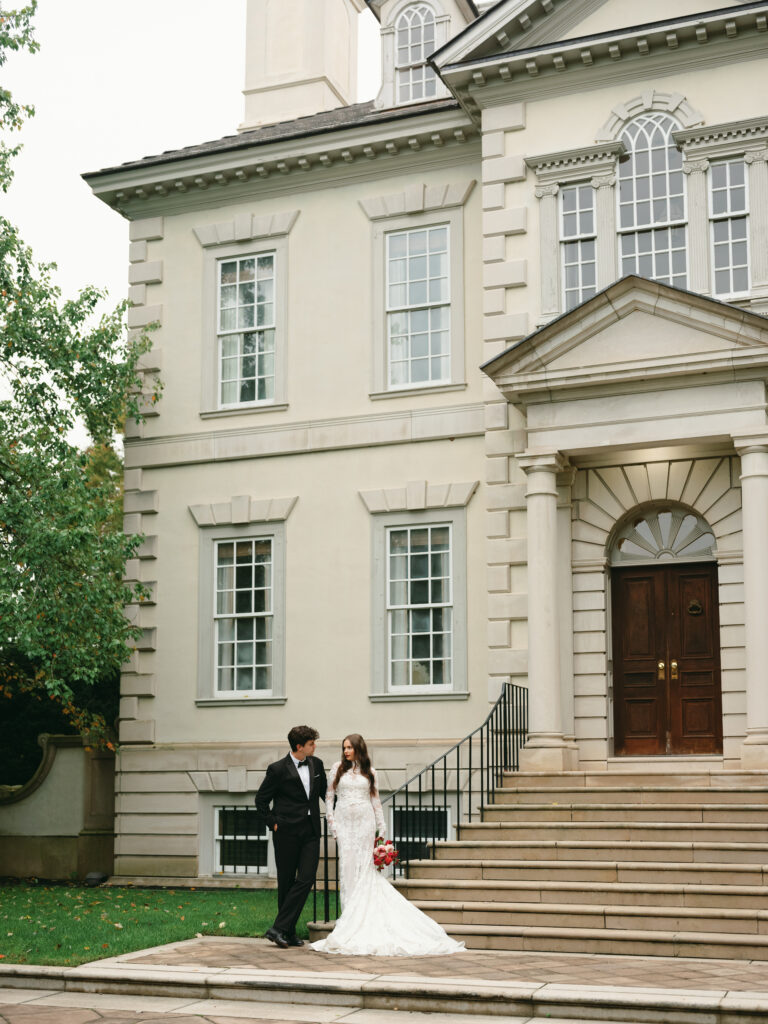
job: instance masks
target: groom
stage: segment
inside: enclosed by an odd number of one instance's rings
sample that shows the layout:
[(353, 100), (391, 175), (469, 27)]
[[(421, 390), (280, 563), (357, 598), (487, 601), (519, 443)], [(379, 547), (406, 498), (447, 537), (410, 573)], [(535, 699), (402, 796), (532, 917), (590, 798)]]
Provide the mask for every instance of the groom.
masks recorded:
[(267, 938), (281, 948), (304, 945), (303, 941), (296, 936), (296, 924), (315, 879), (319, 857), (321, 828), (320, 823), (319, 798), (325, 799), (327, 781), (322, 761), (313, 756), (318, 732), (309, 726), (295, 726), (287, 733), (291, 752), (284, 758), (269, 765), (264, 779), (255, 797), (258, 819), (267, 825), (272, 834), (278, 877), (278, 913), (272, 926), (265, 933)]

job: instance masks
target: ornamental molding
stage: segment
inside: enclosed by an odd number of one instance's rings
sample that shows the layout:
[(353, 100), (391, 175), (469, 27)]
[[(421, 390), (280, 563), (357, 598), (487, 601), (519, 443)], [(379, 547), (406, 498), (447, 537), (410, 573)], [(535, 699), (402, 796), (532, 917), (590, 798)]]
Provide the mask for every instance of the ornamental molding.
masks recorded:
[(547, 185), (605, 174), (614, 172), (619, 159), (626, 154), (626, 147), (622, 141), (612, 141), (606, 144), (585, 147), (525, 158), (526, 165), (535, 172), (538, 182), (542, 185)]
[(674, 117), (686, 128), (703, 124), (703, 116), (693, 108), (685, 97), (678, 93), (663, 93), (653, 89), (611, 109), (611, 115), (595, 137), (598, 142), (615, 139), (625, 127), (626, 123), (643, 113), (664, 112)]
[(397, 157), (410, 161), (440, 161), (443, 166), (465, 159), (464, 145), (478, 141), (479, 131), (460, 109), (442, 109), (384, 124), (345, 126), (343, 130), (323, 131), (289, 140), (179, 158), (171, 161), (88, 175), (88, 184), (97, 197), (132, 220), (150, 217), (153, 210), (172, 212), (193, 207), (215, 207), (258, 191), (304, 192), (310, 187), (327, 187), (358, 175), (381, 176), (382, 171), (375, 161)]
[(737, 155), (764, 151), (768, 146), (768, 116), (740, 120), (689, 130), (681, 130), (672, 133), (675, 141), (687, 159), (706, 158), (714, 158), (718, 156)]
[(380, 514), (391, 512), (407, 512), (445, 508), (466, 507), (479, 485), (479, 481), (441, 484), (430, 484), (426, 481), (413, 481), (402, 487), (358, 492), (369, 513)]
[(248, 214), (237, 215), (234, 219), (214, 224), (201, 225), (193, 229), (200, 244), (203, 248), (234, 242), (242, 242), (288, 236), (299, 216), (300, 210), (294, 210), (267, 216), (259, 216)]
[(198, 527), (206, 527), (226, 525), (246, 525), (254, 523), (284, 522), (288, 519), (299, 497), (297, 496), (267, 499), (258, 499), (248, 496), (235, 496), (227, 502), (196, 505), (190, 505), (189, 510)]
[(414, 185), (399, 193), (359, 200), (359, 204), (366, 216), (372, 221), (382, 220), (398, 216), (429, 212), (460, 207), (465, 204), (477, 182), (473, 179), (466, 182), (437, 186), (429, 186), (422, 184)]

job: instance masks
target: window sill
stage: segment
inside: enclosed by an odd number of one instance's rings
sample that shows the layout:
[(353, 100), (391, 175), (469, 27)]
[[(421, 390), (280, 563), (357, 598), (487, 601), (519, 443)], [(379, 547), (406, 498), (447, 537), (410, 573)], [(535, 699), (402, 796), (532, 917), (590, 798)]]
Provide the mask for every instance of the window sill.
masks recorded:
[(369, 398), (373, 401), (381, 400), (389, 398), (398, 398), (459, 391), (467, 389), (467, 383), (455, 383), (453, 384), (442, 384), (411, 388), (398, 388), (385, 391), (369, 393)]
[(268, 403), (232, 408), (202, 411), (198, 414), (203, 420), (244, 415), (286, 410), (290, 407), (287, 402), (283, 403)]
[(287, 697), (282, 696), (269, 696), (271, 697), (229, 698), (203, 698), (194, 700), (197, 707), (215, 707), (219, 706), (232, 707), (241, 707), (253, 705), (265, 706), (266, 705), (284, 705), (287, 701)]
[(377, 694), (368, 694), (369, 700), (376, 703), (385, 702), (405, 702), (428, 701), (461, 701), (469, 699), (469, 692), (463, 692), (425, 693), (409, 693), (397, 694), (393, 693)]

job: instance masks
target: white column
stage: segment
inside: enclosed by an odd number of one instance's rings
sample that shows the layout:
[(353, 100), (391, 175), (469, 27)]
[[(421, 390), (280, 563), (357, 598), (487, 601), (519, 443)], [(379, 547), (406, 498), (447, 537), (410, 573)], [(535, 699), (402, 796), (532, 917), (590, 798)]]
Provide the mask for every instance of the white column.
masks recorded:
[(545, 323), (561, 313), (560, 287), (560, 263), (558, 213), (558, 200), (559, 186), (555, 184), (548, 184), (537, 187), (534, 193), (539, 200), (539, 227), (540, 237), (539, 241), (541, 284), (541, 305), (540, 322)]
[(540, 454), (526, 453), (517, 459), (527, 477), (528, 613), (528, 655), (529, 737), (520, 759), (521, 770), (560, 771), (575, 768), (577, 760), (573, 746), (567, 743), (563, 736), (560, 665), (560, 624), (558, 590), (558, 501), (557, 474), (564, 469), (565, 461), (558, 451)]
[(745, 647), (747, 728), (742, 750), (742, 769), (768, 769), (768, 432), (751, 437), (741, 436), (733, 438), (741, 461), (744, 580)]
[(572, 487), (576, 472), (575, 468), (569, 466), (557, 476), (558, 495), (557, 520), (558, 527), (557, 552), (557, 567), (560, 639), (561, 722), (564, 735), (569, 741), (573, 740), (575, 728), (574, 709), (573, 638), (573, 584), (571, 551), (572, 543)]
[(709, 213), (707, 191), (707, 173), (710, 161), (704, 160), (683, 161), (683, 169), (687, 177), (688, 227), (688, 250), (690, 263), (688, 269), (688, 287), (691, 291), (701, 294), (711, 294)]
[(590, 180), (595, 193), (596, 258), (597, 264), (597, 289), (602, 290), (616, 281), (620, 275), (617, 252), (615, 174), (598, 175)]
[(768, 148), (745, 153), (745, 159), (748, 169), (750, 213), (750, 240), (751, 288), (753, 297), (768, 297), (768, 246), (765, 241), (768, 236)]

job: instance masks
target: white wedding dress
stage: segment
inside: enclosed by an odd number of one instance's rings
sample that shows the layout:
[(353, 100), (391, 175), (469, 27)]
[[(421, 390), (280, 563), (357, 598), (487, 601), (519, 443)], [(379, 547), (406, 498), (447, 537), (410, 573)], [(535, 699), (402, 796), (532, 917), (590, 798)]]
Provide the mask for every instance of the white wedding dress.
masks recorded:
[(341, 915), (329, 937), (311, 944), (314, 950), (336, 954), (398, 956), (440, 955), (463, 951), (464, 944), (451, 939), (442, 927), (411, 904), (373, 865), (373, 851), (375, 834), (386, 835), (381, 799), (370, 794), (369, 782), (356, 765), (342, 776), (336, 789), (334, 785), (339, 761), (331, 768), (326, 804), (326, 814), (330, 831), (336, 835), (340, 866)]

